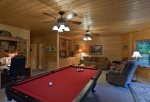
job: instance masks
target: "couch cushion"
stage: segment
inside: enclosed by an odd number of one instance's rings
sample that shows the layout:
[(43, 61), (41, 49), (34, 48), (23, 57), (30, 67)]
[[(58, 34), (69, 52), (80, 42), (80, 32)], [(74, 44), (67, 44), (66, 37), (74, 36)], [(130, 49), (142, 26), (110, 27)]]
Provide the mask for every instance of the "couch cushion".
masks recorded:
[(90, 62), (96, 62), (95, 59), (96, 61), (96, 57), (90, 57)]
[(108, 59), (105, 57), (98, 57), (96, 61), (99, 62), (104, 62)]
[(90, 61), (90, 57), (88, 56), (84, 56), (83, 59), (84, 61), (88, 61), (89, 62)]

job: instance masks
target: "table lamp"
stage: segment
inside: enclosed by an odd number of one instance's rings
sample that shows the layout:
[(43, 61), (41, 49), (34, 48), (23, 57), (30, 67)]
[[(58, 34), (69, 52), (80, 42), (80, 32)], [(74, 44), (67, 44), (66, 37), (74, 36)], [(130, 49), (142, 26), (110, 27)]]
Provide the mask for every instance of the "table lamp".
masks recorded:
[(132, 57), (136, 58), (137, 61), (139, 57), (142, 57), (139, 52), (140, 51), (134, 51), (133, 55), (132, 56)]

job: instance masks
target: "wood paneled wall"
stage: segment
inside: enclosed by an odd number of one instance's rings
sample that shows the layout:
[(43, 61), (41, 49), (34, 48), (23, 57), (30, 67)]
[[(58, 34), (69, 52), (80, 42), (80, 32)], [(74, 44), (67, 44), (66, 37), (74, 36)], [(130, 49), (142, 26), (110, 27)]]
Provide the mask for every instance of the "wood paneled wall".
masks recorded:
[[(57, 38), (58, 34), (57, 33), (54, 33), (50, 34), (34, 34), (32, 35), (31, 33), (31, 44), (38, 44), (43, 43), (44, 45), (44, 49), (43, 47), (44, 53), (43, 51), (44, 56), (42, 55), (43, 60), (40, 60), (43, 62), (44, 59), (44, 64), (43, 68), (46, 69), (50, 70), (58, 67), (57, 64), (58, 64), (58, 60), (57, 55), (58, 57), (58, 52), (57, 48), (58, 48), (57, 46), (59, 45), (57, 41), (58, 40)], [(46, 46), (55, 46), (55, 51), (48, 51), (46, 50)], [(33, 61), (36, 57), (36, 56), (40, 56), (38, 55), (34, 56), (32, 56)], [(37, 65), (35, 64), (40, 62), (37, 61), (34, 63), (33, 64), (33, 65)]]
[[(150, 29), (148, 29), (146, 30), (137, 32), (128, 34), (111, 36), (99, 36), (93, 37), (93, 40), (88, 42), (81, 40), (77, 40), (76, 39), (75, 44), (79, 45), (82, 50), (83, 50), (82, 57), (85, 56), (89, 55), (92, 56), (104, 56), (108, 57), (111, 61), (116, 60), (121, 60), (122, 57), (130, 57), (135, 48), (135, 41), (138, 40), (146, 39), (150, 39), (150, 34), (149, 36)], [(32, 42), (33, 43), (40, 42), (44, 42), (46, 47), (48, 45), (53, 45), (57, 47), (56, 51), (52, 52), (45, 52), (45, 67), (49, 69), (54, 68), (56, 68), (69, 65), (72, 64), (77, 64), (79, 63), (80, 55), (79, 53), (76, 53), (75, 57), (63, 58), (59, 58), (59, 35), (55, 34), (44, 34), (44, 37), (41, 33), (41, 35), (37, 35), (31, 36)], [(102, 45), (102, 55), (90, 55), (89, 50), (89, 45)], [(124, 49), (124, 45), (127, 45), (127, 48)]]
[(75, 64), (75, 57), (69, 57), (67, 58), (59, 58), (59, 67), (64, 67), (70, 65)]
[[(122, 46), (127, 45), (128, 45), (128, 49), (127, 50), (123, 50), (121, 51), (122, 55), (122, 57), (131, 57), (133, 53), (136, 49), (136, 41), (139, 40), (150, 39), (150, 29), (146, 29), (132, 33), (123, 35), (122, 38)], [(138, 75), (142, 77), (147, 78), (150, 80), (150, 69), (148, 68), (144, 69), (142, 68), (138, 68), (137, 73)]]
[(133, 53), (136, 49), (136, 41), (139, 40), (150, 39), (150, 29), (145, 29), (140, 31), (139, 31), (128, 34), (124, 34), (122, 37), (122, 48), (123, 48), (124, 45), (127, 45), (128, 47), (128, 49), (124, 50), (122, 49), (121, 51), (122, 58), (123, 57), (131, 57)]
[(30, 67), (30, 30), (25, 29), (21, 28), (8, 25), (2, 24), (0, 24), (0, 30), (5, 30), (11, 32), (13, 37), (19, 37), (27, 40), (27, 62), (26, 62), (28, 67), (29, 65)]
[(122, 34), (121, 42), (122, 40), (121, 46), (122, 44), (121, 49), (121, 56), (122, 58), (125, 57), (129, 57), (133, 55), (131, 55), (132, 53), (132, 35), (130, 34), (124, 34), (123, 36)]
[(148, 79), (150, 82), (150, 68), (139, 68), (136, 70), (136, 74), (141, 77)]
[[(114, 36), (104, 36), (98, 37), (100, 36), (96, 37), (93, 37), (93, 39), (94, 40), (90, 41), (85, 42), (87, 41), (81, 41), (81, 40), (76, 43), (79, 44), (81, 49), (83, 49), (84, 53), (89, 55), (92, 56), (103, 56), (108, 57), (111, 61), (116, 60), (121, 60), (121, 36), (117, 36), (118, 35)], [(91, 55), (89, 52), (89, 46), (91, 45), (102, 45), (102, 55)]]

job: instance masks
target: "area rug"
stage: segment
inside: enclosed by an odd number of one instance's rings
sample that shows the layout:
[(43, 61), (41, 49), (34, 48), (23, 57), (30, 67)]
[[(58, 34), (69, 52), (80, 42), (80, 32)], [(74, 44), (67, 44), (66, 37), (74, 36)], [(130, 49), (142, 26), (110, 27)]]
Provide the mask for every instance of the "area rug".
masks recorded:
[(150, 86), (146, 85), (142, 85), (136, 84), (138, 85), (134, 84), (132, 85), (130, 85), (131, 90), (136, 102), (150, 102)]

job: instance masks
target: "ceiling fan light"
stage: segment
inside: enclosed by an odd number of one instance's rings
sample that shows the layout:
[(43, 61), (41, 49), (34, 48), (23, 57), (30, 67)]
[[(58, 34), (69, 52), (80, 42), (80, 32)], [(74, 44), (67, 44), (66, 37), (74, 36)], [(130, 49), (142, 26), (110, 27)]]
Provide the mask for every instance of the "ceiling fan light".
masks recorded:
[(69, 27), (65, 27), (64, 31), (65, 30), (66, 31), (70, 31)]
[(87, 37), (84, 36), (83, 39), (85, 41), (89, 40), (87, 38)]
[(59, 27), (58, 32), (63, 32), (63, 29), (60, 29)]
[(65, 29), (66, 28), (64, 24), (61, 24), (59, 29)]
[(58, 30), (58, 28), (56, 24), (53, 28), (53, 30)]
[(93, 39), (89, 36), (88, 35), (87, 40), (91, 40)]

